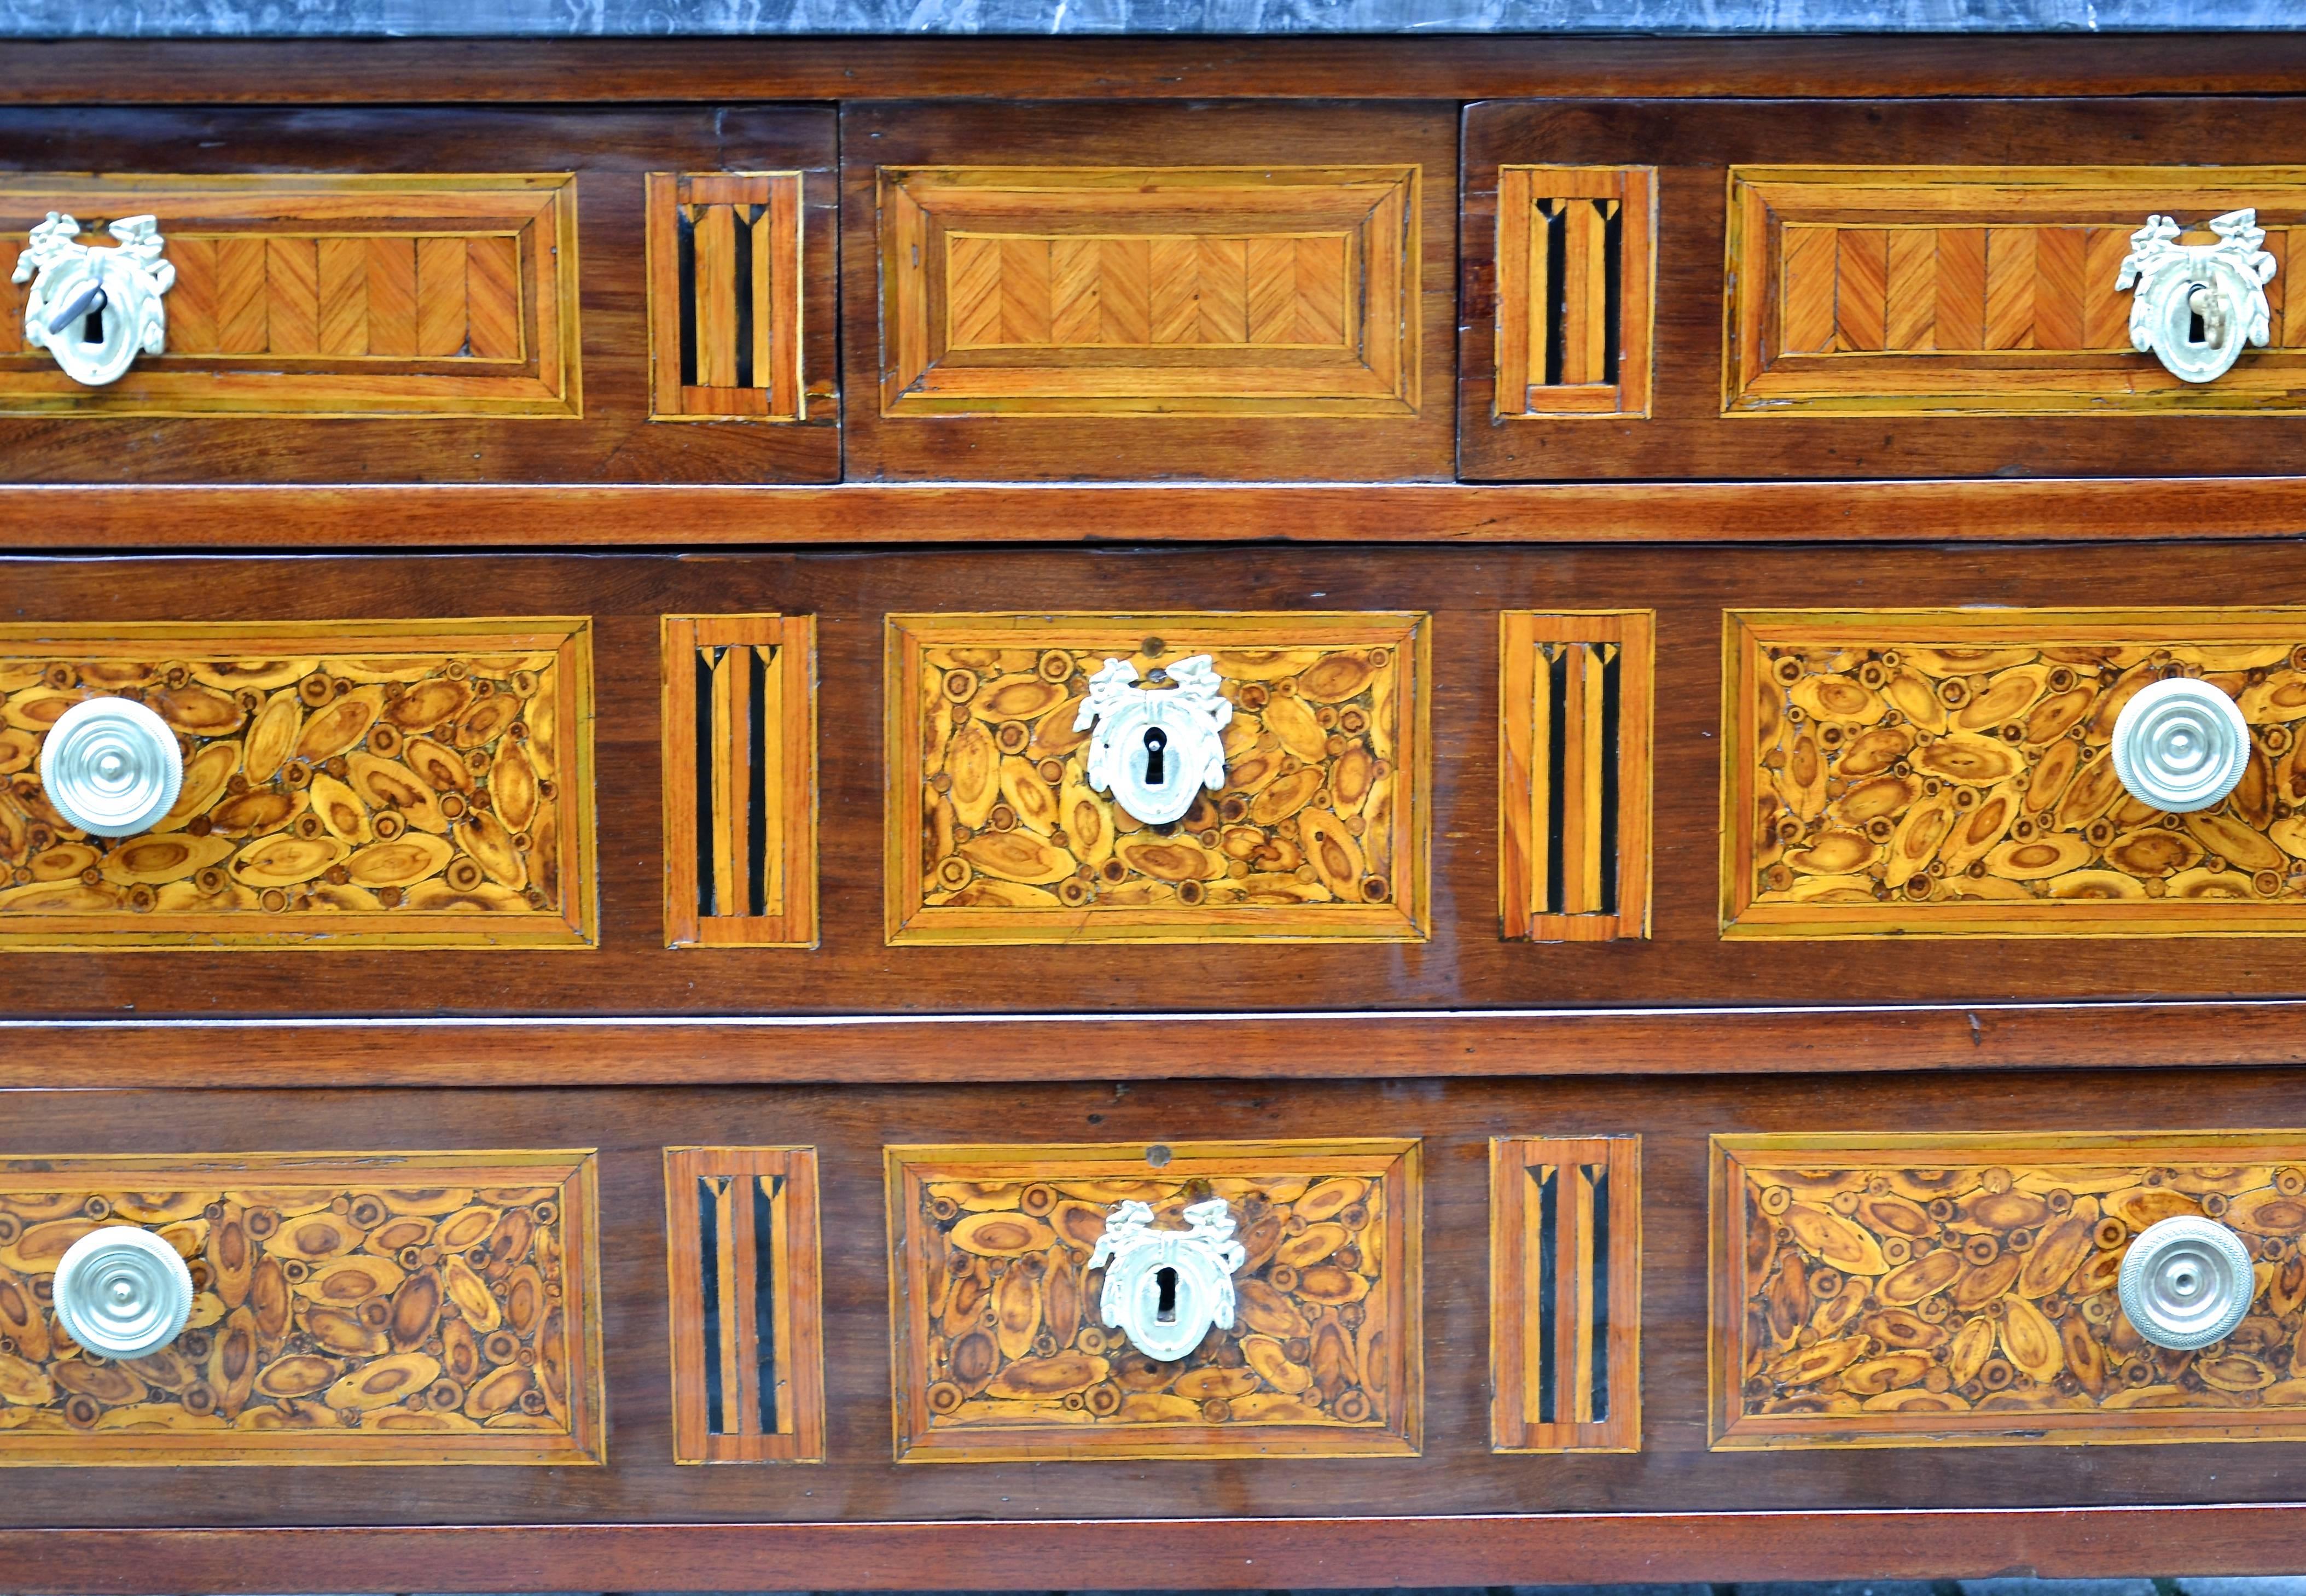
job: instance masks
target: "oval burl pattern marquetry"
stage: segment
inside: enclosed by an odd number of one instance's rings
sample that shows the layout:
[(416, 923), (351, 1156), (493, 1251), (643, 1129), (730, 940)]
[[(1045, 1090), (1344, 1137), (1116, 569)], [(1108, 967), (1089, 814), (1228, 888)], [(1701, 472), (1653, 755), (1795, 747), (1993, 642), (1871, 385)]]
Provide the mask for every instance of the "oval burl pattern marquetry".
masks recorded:
[[(604, 1444), (594, 1283), (594, 1169), (589, 1152), (245, 1156), (225, 1158), (105, 1157), (16, 1159), (0, 1165), (0, 1464), (600, 1463)], [(68, 1247), (102, 1225), (150, 1228), (188, 1261), (195, 1290), (190, 1319), (172, 1343), (142, 1357), (114, 1361), (74, 1344), (52, 1306), (54, 1271)]]
[[(1426, 935), (1423, 701), (1429, 629), (1423, 615), (1304, 613), (1225, 616), (896, 616), (890, 619), (889, 932), (892, 942), (1190, 941), (1227, 938), (1420, 940)], [(1232, 716), (1224, 730), (1225, 786), (1200, 792), (1180, 821), (1147, 826), (1087, 782), (1090, 729), (1076, 727), (1092, 678), (1110, 658), (1130, 661), (1149, 687), (1166, 683), (1164, 666), (1209, 653)]]
[[(1731, 1447), (2306, 1438), (2306, 1138), (2294, 1131), (2060, 1137), (1715, 1137), (1713, 1143), (1715, 1240), (1714, 1444)], [(2190, 1353), (2150, 1345), (2122, 1314), (2116, 1286), (2125, 1249), (2150, 1225), (2179, 1214), (2208, 1216), (2240, 1233), (2255, 1260), (2257, 1293), (2248, 1315), (2226, 1339)]]
[[(2306, 921), (2306, 610), (1733, 612), (1728, 619), (1723, 919), (1726, 935), (2300, 934)], [(2126, 793), (2109, 749), (2122, 706), (2148, 684), (2174, 675), (2197, 679), (2236, 699), (2252, 742), (2240, 784), (2218, 806), (2170, 815)]]
[[(1415, 1142), (1371, 1139), (1328, 1143), (1202, 1144), (1162, 1148), (891, 1148), (888, 1152), (900, 1461), (976, 1461), (1072, 1456), (1403, 1455), (1418, 1451), (1419, 1164)], [(1089, 1263), (1116, 1204), (1149, 1204), (1157, 1230), (1186, 1231), (1185, 1208), (1214, 1199), (1227, 1203), (1247, 1258), (1234, 1273), (1235, 1323), (1213, 1327), (1185, 1358), (1157, 1362), (1100, 1319), (1104, 1270)]]
[[(555, 620), (0, 627), (0, 948), (224, 944), (588, 945), (594, 940), (590, 774), (590, 622)], [(173, 807), (147, 832), (115, 840), (87, 834), (67, 823), (41, 792), (38, 757), (46, 731), (71, 705), (100, 696), (126, 696), (155, 710), (179, 738), (184, 781)]]

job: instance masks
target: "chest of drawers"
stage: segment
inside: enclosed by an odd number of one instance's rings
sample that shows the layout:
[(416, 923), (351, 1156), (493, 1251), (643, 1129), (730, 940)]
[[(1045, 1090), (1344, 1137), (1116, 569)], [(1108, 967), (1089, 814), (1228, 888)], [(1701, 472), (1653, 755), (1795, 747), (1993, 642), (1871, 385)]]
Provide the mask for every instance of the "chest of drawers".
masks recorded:
[(2306, 635), (2288, 240), (2306, 221), (2293, 42), (2211, 38), (1917, 47), (1448, 40), (37, 46), (0, 64), (0, 1550), (24, 1589), (762, 1588), (799, 1566), (842, 1588), (1285, 1585), (2280, 1570), (2298, 1526), (2285, 1465), (2306, 1432), (2306, 1140), (2294, 946), (2306, 914)]

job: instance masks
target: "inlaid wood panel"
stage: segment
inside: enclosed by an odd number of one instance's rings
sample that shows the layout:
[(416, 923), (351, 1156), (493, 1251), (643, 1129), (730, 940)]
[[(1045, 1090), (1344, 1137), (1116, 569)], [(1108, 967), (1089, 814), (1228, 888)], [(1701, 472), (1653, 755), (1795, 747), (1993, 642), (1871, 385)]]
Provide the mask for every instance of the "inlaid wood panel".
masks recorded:
[[(2306, 791), (2306, 610), (1739, 611), (1726, 619), (1723, 927), (1730, 936), (2293, 935), (2306, 930), (2306, 817), (2293, 812)], [(2172, 674), (2200, 679), (2237, 698), (2254, 745), (2240, 783), (2217, 807), (2171, 815), (2128, 796), (2108, 751), (2121, 708), (2147, 684)]]
[[(2299, 373), (2306, 369), (2306, 329), (2291, 328), (2285, 314), (2292, 226), (2306, 222), (2306, 167), (2197, 169), (2140, 167), (1732, 167), (1729, 247), (1731, 294), (1724, 407), (1730, 415), (1811, 411), (1882, 413), (2104, 414), (2125, 410), (2284, 411), (2295, 408)], [(2233, 370), (2209, 385), (2187, 384), (2130, 345), (2131, 294), (2115, 286), (2132, 235), (2152, 214), (2170, 215), (2191, 231), (2183, 242), (2216, 242), (2205, 226), (2212, 217), (2254, 206), (2278, 267), (2266, 291), (2272, 315), (2269, 346), (2247, 349)]]
[(1641, 1447), (1640, 1344), (1642, 1249), (1639, 1137), (1576, 1139), (1497, 1138), (1490, 1143), (1490, 1446), (1501, 1452), (1636, 1452)]
[[(804, 206), (802, 173), (648, 174), (647, 196), (652, 420), (805, 420), (810, 392), (804, 367)], [(820, 374), (819, 398), (830, 397), (830, 372)]]
[[(1422, 685), (1430, 678), (1430, 624), (1423, 614), (1305, 612), (1251, 614), (891, 615), (887, 626), (887, 934), (892, 943), (1324, 939), (1417, 941), (1428, 935), (1425, 702)], [(1166, 663), (1209, 653), (1228, 705), (1224, 789), (1200, 791), (1181, 821), (1150, 828), (1087, 783), (1089, 730), (1077, 727), (1091, 677), (1113, 658), (1131, 661), (1144, 681)]]
[[(141, 1465), (325, 1464), (599, 1464), (605, 1461), (594, 1165), (591, 1152), (509, 1152), (15, 1156), (0, 1165), (0, 1465)], [(74, 1344), (49, 1304), (56, 1266), (74, 1241), (105, 1225), (153, 1229), (188, 1261), (196, 1290), (188, 1327), (168, 1345), (138, 1359), (105, 1360)]]
[[(519, 620), (0, 624), (0, 950), (219, 946), (586, 947), (596, 942), (592, 789), (591, 627), (585, 619)], [(179, 736), (184, 774), (177, 802), (149, 831), (119, 840), (87, 835), (67, 824), (42, 795), (38, 765), (45, 732), (73, 704), (106, 695), (132, 697), (158, 713)]]
[[(891, 1146), (886, 1151), (898, 1461), (988, 1462), (1067, 1458), (1402, 1456), (1420, 1452), (1422, 1371), (1420, 1144), (1413, 1140), (1364, 1139), (1083, 1146)], [(1103, 1270), (1088, 1263), (1115, 1204), (1145, 1202), (1162, 1229), (1183, 1229), (1183, 1208), (1214, 1198), (1229, 1204), (1247, 1259), (1234, 1272), (1236, 1324), (1216, 1328), (1183, 1360), (1156, 1363), (1100, 1319)]]
[(815, 618), (771, 615), (694, 616), (663, 617), (663, 742), (667, 946), (812, 946), (817, 935)]
[(1499, 416), (1648, 415), (1652, 379), (1656, 224), (1655, 169), (1648, 167), (1602, 167), (1505, 165), (1498, 169), (1496, 412)]
[[(575, 180), (566, 173), (513, 175), (0, 176), (0, 414), (582, 416)], [(83, 243), (109, 244), (101, 228), (124, 214), (155, 214), (176, 280), (164, 298), (167, 345), (160, 356), (141, 355), (124, 379), (98, 391), (78, 385), (21, 337), (26, 285), (10, 284), (24, 232), (54, 210), (80, 219)]]
[(665, 1149), (666, 1226), (670, 1263), (675, 1459), (681, 1464), (823, 1462), (826, 1454), (816, 1155), (813, 1148), (685, 1148)]
[(883, 414), (1414, 414), (1419, 407), (1420, 170), (1415, 167), (883, 167), (877, 175), (883, 270)]
[(1511, 940), (1592, 941), (1649, 935), (1654, 614), (1645, 610), (1551, 614), (1510, 610), (1500, 617), (1500, 883), (1503, 935)]
[[(1713, 1275), (1712, 1444), (1729, 1448), (2298, 1439), (2306, 1432), (2306, 1135), (2268, 1131), (2105, 1135), (1719, 1135), (1712, 1139)], [(2138, 1233), (2172, 1215), (2205, 1215), (2240, 1233), (2259, 1261), (2252, 1310), (2228, 1337), (2191, 1353), (2148, 1344), (2122, 1314), (2117, 1285), (2123, 1252)]]

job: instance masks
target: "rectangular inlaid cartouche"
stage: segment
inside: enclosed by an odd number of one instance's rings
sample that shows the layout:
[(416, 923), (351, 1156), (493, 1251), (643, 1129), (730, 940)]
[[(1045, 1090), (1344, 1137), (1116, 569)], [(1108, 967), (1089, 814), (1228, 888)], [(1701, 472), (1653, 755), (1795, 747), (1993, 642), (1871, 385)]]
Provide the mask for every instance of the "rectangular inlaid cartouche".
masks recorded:
[[(891, 943), (1347, 940), (1418, 941), (1428, 935), (1425, 689), (1430, 671), (1430, 618), (1420, 612), (892, 615), (888, 626), (886, 926)], [(1168, 672), (1201, 655), (1209, 659), (1222, 726), (1223, 772), (1176, 820), (1149, 824), (1092, 783), (1089, 761), (1097, 727), (1083, 722), (1099, 673), (1120, 670), (1149, 694), (1182, 690)], [(1187, 755), (1182, 735), (1169, 758)]]
[[(593, 824), (591, 622), (583, 619), (0, 625), (0, 950), (208, 946), (587, 948), (597, 941)], [(41, 790), (40, 753), (49, 728), (73, 704), (107, 695), (132, 698), (156, 713), (179, 739), (184, 773), (175, 803), (148, 830), (117, 840), (86, 833), (66, 822)]]

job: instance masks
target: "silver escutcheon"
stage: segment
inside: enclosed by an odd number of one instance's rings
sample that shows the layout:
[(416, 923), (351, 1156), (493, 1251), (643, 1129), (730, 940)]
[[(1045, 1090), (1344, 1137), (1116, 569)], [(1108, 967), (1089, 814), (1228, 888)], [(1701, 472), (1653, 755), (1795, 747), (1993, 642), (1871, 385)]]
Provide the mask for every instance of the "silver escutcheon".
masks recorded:
[(1246, 1261), (1246, 1250), (1234, 1238), (1235, 1220), (1224, 1199), (1211, 1199), (1183, 1208), (1187, 1230), (1157, 1229), (1149, 1204), (1126, 1199), (1114, 1208), (1090, 1257), (1088, 1268), (1106, 1270), (1099, 1302), (1103, 1324), (1119, 1330), (1140, 1353), (1157, 1362), (1187, 1357), (1212, 1330), (1234, 1327), (1237, 1299), (1232, 1273)]
[(42, 743), (39, 764), (41, 786), (49, 802), (67, 823), (94, 836), (130, 836), (148, 829), (166, 815), (180, 796), (184, 759), (175, 734), (156, 712), (132, 699), (103, 696), (72, 705), (52, 726)]
[(60, 1261), (54, 1280), (54, 1303), (61, 1326), (81, 1348), (106, 1358), (124, 1359), (144, 1356), (169, 1344), (182, 1332), (190, 1316), (194, 1287), (187, 1265), (170, 1245), (156, 1235), (134, 1225), (98, 1228), (72, 1244)]
[(2270, 334), (2270, 305), (2265, 289), (2278, 267), (2275, 256), (2263, 249), (2265, 231), (2257, 225), (2254, 208), (2220, 215), (2208, 225), (2216, 243), (2187, 246), (2177, 242), (2182, 232), (2171, 217), (2156, 215), (2131, 236), (2131, 251), (2119, 268), (2116, 288), (2134, 292), (2129, 329), (2134, 349), (2153, 354), (2173, 375), (2188, 383), (2209, 383), (2232, 368), (2247, 345), (2267, 346)]
[(2191, 678), (2167, 678), (2143, 687), (2124, 704), (2113, 732), (2112, 753), (2117, 778), (2133, 798), (2165, 812), (2186, 813), (2208, 808), (2224, 800), (2238, 783), (2247, 764), (2250, 746), (2250, 729), (2233, 699), (2216, 687)]
[(110, 224), (114, 246), (90, 246), (77, 242), (81, 226), (73, 216), (51, 211), (46, 221), (32, 228), (12, 277), (15, 284), (30, 283), (21, 336), (32, 347), (47, 349), (67, 376), (86, 387), (103, 387), (121, 380), (139, 354), (161, 355), (166, 346), (167, 318), (163, 297), (175, 284), (176, 268), (164, 258), (165, 242), (152, 215), (126, 218)]
[(2177, 1216), (2157, 1222), (2135, 1237), (2124, 1255), (2118, 1277), (2122, 1310), (2144, 1340), (2169, 1350), (2192, 1351), (2225, 1339), (2248, 1313), (2257, 1288), (2249, 1249), (2234, 1230), (2199, 1216)]

